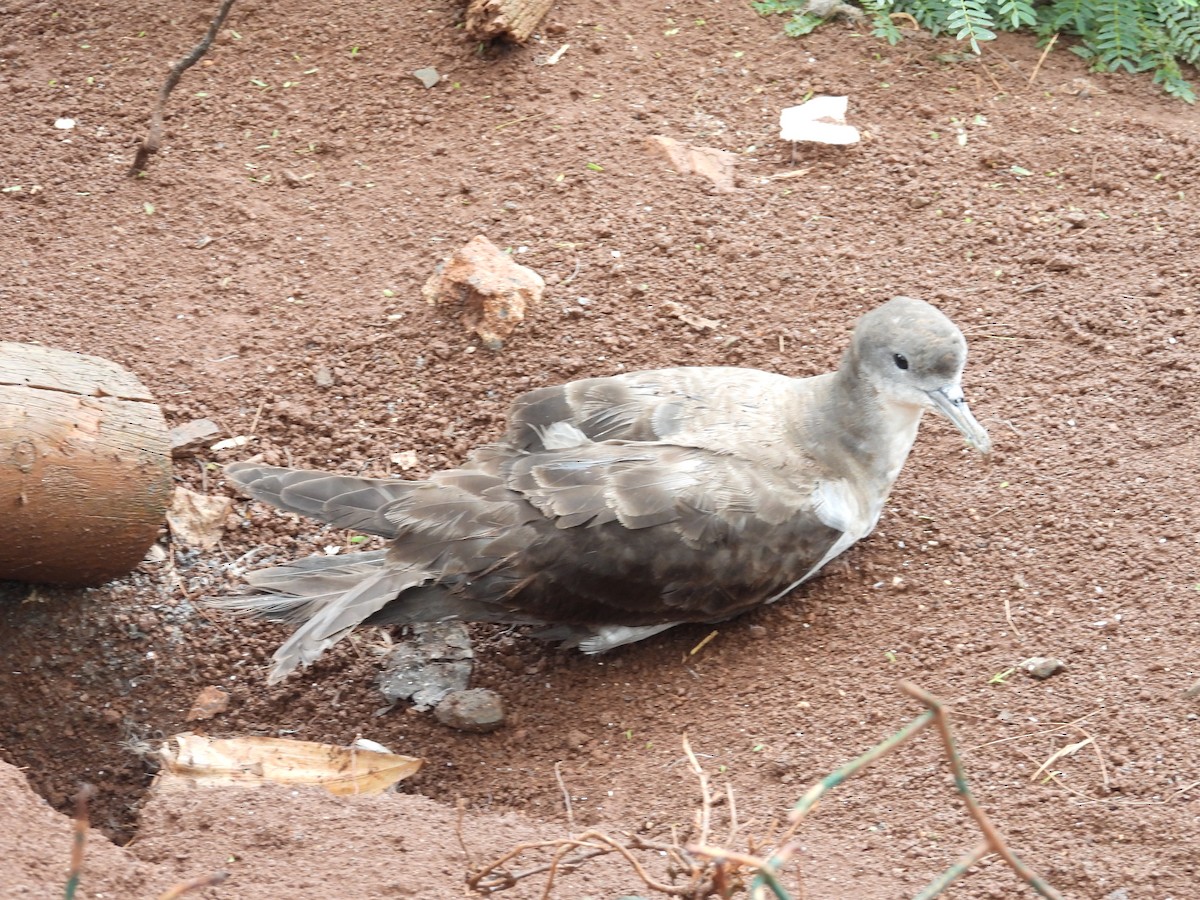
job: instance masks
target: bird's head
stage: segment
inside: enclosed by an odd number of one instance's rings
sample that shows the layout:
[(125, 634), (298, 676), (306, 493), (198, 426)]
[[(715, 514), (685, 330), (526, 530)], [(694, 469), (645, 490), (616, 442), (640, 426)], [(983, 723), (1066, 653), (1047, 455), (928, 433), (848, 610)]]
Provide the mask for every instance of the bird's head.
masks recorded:
[(924, 301), (898, 296), (862, 316), (855, 329), (850, 352), (861, 377), (866, 378), (882, 399), (895, 404), (932, 410), (950, 420), (962, 433), (970, 444), (985, 454), (991, 451), (991, 443), (987, 432), (971, 413), (964, 397), (961, 382), (967, 355), (966, 341), (960, 330), (943, 313)]

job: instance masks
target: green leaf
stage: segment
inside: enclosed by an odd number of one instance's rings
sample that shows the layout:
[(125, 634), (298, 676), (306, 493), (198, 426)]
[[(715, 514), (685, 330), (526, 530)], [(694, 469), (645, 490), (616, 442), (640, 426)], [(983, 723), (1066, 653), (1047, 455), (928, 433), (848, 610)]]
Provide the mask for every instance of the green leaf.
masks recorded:
[[(905, 19), (910, 16), (919, 26), (935, 35), (948, 31), (979, 55), (981, 42), (994, 39), (998, 30), (1012, 31), (1031, 30), (1040, 35), (1042, 47), (1055, 35), (1075, 36), (1078, 41), (1060, 41), (1055, 45), (1088, 60), (1095, 69), (1128, 73), (1148, 72), (1167, 94), (1190, 103), (1196, 101), (1196, 92), (1185, 76), (1184, 64), (1200, 65), (1200, 0), (858, 0), (858, 4), (870, 18), (873, 35), (894, 45), (902, 39)], [(752, 0), (751, 7), (762, 16), (788, 16), (782, 30), (790, 36), (810, 34), (822, 21), (809, 11), (811, 0)]]
[(809, 34), (824, 22), (823, 18), (811, 14), (806, 13), (795, 15), (786, 22), (783, 29), (785, 34), (791, 37), (798, 37)]

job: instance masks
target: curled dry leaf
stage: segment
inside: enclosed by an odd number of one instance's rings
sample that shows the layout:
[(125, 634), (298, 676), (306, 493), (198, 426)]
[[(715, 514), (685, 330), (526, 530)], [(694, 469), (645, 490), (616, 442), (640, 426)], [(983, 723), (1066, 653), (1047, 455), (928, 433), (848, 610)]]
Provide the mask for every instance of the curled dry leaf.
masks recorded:
[(163, 767), (155, 784), (160, 789), (177, 787), (182, 784), (207, 786), (279, 784), (320, 786), (337, 795), (376, 795), (418, 771), (423, 763), (421, 759), (395, 754), (320, 743), (256, 736), (221, 739), (185, 732), (172, 737), (162, 747), (159, 754)]

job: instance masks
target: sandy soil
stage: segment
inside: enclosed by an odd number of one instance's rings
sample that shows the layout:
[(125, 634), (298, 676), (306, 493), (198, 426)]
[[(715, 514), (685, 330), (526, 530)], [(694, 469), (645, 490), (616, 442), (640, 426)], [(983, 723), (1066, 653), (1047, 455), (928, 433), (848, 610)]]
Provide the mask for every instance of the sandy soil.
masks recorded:
[[(239, 500), (218, 551), (181, 551), (94, 591), (3, 586), (0, 752), (54, 808), (65, 811), (80, 780), (98, 785), (94, 825), (127, 850), (92, 841), (81, 896), (153, 897), (175, 881), (227, 867), (234, 877), (204, 896), (255, 900), (293, 889), (311, 896), (460, 896), (468, 863), (454, 834), (458, 799), (475, 859), (569, 829), (554, 764), (571, 794), (576, 829), (592, 826), (663, 840), (690, 823), (698, 796), (679, 744), (685, 731), (721, 792), (733, 785), (745, 849), (816, 779), (891, 734), (920, 711), (895, 685), (907, 677), (952, 702), (972, 786), (1016, 851), (1068, 897), (1200, 898), (1200, 702), (1183, 694), (1200, 674), (1196, 306), (1200, 305), (1200, 117), (1139, 79), (1091, 75), (1072, 54), (1053, 52), (1029, 84), (1040, 51), (1030, 38), (1004, 38), (977, 63), (946, 42), (915, 38), (891, 49), (844, 25), (795, 42), (740, 3), (558, 2), (536, 43), (505, 53), (480, 53), (456, 31), (457, 5), (238, 3), (207, 60), (186, 74), (170, 105), (164, 147), (143, 179), (125, 176), (164, 71), (206, 28), (209, 5), (137, 1), (108, 7), (7, 0), (0, 58), (0, 246), (3, 337), (102, 355), (133, 369), (158, 397), (172, 425), (207, 415), (253, 446), (176, 464), (178, 483), (221, 494), (218, 464), (246, 455), (334, 470), (422, 477), (497, 434), (507, 402), (522, 390), (567, 379), (672, 364), (741, 364), (803, 376), (831, 369), (858, 314), (896, 293), (928, 298), (963, 326), (971, 346), (967, 394), (998, 445), (990, 461), (968, 451), (946, 423), (929, 421), (875, 534), (788, 602), (723, 625), (699, 654), (687, 654), (711, 629), (688, 627), (596, 659), (556, 650), (520, 635), (478, 628), (475, 684), (503, 694), (510, 721), (493, 735), (463, 735), (402, 707), (386, 712), (373, 684), (386, 640), (367, 630), (301, 675), (268, 689), (262, 673), (284, 630), (207, 614), (194, 601), (234, 589), (245, 567), (313, 552), (351, 537)], [(809, 898), (910, 896), (977, 842), (932, 734), (834, 793), (804, 829), (805, 855), (788, 883)], [(428, 761), (398, 795), (354, 803), (284, 790), (145, 797), (153, 768), (141, 750), (180, 730), (196, 693), (209, 684), (229, 689), (231, 710), (208, 723), (211, 734), (268, 734), (345, 743), (361, 735)], [(419, 297), (437, 260), (480, 233), (547, 278), (547, 296), (498, 355)], [(0, 866), (2, 896), (61, 896), (70, 827), (4, 770), (6, 845)], [(778, 111), (813, 92), (844, 93), (867, 140), (855, 147), (791, 150), (775, 139)], [(675, 175), (644, 139), (657, 134), (738, 153), (737, 191), (720, 194), (699, 177)], [(625, 865), (604, 860), (562, 878), (554, 897), (608, 899), (647, 891)], [(1025, 891), (992, 859), (954, 888), (954, 898), (1009, 898)], [(1067, 668), (1043, 682), (1009, 670), (1031, 655), (1060, 657)], [(672, 301), (720, 326), (702, 334), (672, 313)], [(427, 91), (409, 73), (435, 65), (445, 80)], [(1085, 746), (1032, 777), (1057, 750), (1088, 739)], [(409, 449), (418, 463), (402, 473), (391, 456)], [(534, 877), (507, 896), (540, 896)]]

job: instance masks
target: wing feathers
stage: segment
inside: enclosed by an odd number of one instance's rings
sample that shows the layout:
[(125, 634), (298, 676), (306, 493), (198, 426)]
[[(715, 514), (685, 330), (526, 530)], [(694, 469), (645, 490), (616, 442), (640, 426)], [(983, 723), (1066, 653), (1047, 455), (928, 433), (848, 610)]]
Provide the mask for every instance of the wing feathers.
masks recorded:
[(392, 538), (395, 532), (383, 514), (389, 504), (411, 492), (413, 485), (409, 482), (362, 478), (311, 471), (235, 462), (225, 468), (225, 474), (230, 480), (251, 497), (288, 511), (308, 516), (335, 526)]

